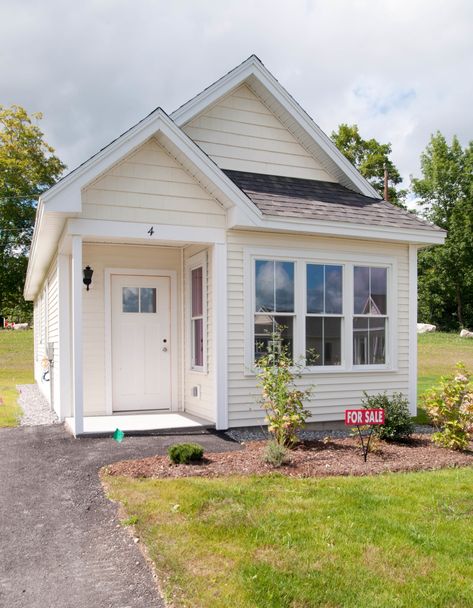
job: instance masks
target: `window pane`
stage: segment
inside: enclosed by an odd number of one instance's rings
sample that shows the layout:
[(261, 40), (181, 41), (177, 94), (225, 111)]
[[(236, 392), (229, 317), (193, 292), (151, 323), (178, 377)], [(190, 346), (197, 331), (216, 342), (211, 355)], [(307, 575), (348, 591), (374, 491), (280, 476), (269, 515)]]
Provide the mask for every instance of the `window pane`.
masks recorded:
[(255, 283), (256, 305), (256, 312), (271, 312), (275, 310), (275, 284), (274, 279), (275, 265), (274, 261), (267, 261), (257, 260), (255, 268)]
[(325, 268), (325, 313), (330, 314), (342, 314), (342, 266), (331, 266), (327, 265)]
[(203, 366), (203, 319), (192, 320), (193, 332), (193, 366)]
[(203, 312), (203, 274), (202, 267), (192, 269), (192, 317), (202, 316)]
[(275, 262), (276, 299), (276, 306), (275, 310), (279, 312), (294, 312), (294, 262)]
[(385, 364), (385, 319), (381, 318), (377, 319), (372, 317), (369, 321), (369, 364)]
[(371, 268), (371, 299), (370, 314), (379, 315), (385, 315), (387, 310), (386, 305), (387, 283), (387, 268)]
[(139, 312), (139, 288), (131, 287), (122, 287), (122, 311), (125, 313), (135, 313)]
[(306, 361), (307, 365), (323, 365), (322, 331), (323, 318), (319, 317), (306, 317)]
[(323, 277), (324, 273), (322, 265), (307, 264), (307, 312), (312, 313), (319, 314), (324, 312), (323, 305), (324, 307), (324, 292)]
[(369, 314), (370, 310), (369, 301), (370, 292), (369, 294), (369, 267), (354, 267), (354, 314)]
[(156, 313), (156, 288), (140, 288), (140, 311), (143, 313)]
[(257, 314), (255, 317), (255, 329), (254, 333), (255, 347), (255, 361), (268, 352), (268, 346), (272, 339), (272, 335), (278, 324), (282, 329), (283, 344), (287, 345), (289, 356), (293, 357), (293, 317), (266, 315)]
[(355, 365), (364, 365), (368, 363), (368, 318), (353, 318), (353, 361)]
[(324, 320), (324, 365), (341, 365), (341, 318), (334, 318), (326, 317)]

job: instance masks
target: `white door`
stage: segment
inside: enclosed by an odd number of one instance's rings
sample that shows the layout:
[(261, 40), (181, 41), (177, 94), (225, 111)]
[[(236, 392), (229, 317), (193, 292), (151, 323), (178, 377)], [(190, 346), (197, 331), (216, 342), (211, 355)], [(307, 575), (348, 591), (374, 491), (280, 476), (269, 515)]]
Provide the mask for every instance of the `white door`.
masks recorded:
[(170, 279), (166, 277), (159, 277), (132, 275), (112, 275), (111, 280), (112, 326), (112, 389), (113, 411), (160, 410), (169, 410), (171, 405), (171, 360), (170, 327), (171, 316), (170, 305)]

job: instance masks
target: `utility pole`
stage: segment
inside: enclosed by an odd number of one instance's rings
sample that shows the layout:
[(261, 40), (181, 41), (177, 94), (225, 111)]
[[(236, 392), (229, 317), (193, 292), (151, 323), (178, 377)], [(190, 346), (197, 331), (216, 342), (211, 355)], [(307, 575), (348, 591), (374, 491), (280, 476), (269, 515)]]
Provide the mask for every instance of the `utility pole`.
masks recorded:
[(384, 200), (387, 201), (389, 200), (388, 183), (389, 176), (388, 171), (387, 164), (385, 161), (384, 166)]

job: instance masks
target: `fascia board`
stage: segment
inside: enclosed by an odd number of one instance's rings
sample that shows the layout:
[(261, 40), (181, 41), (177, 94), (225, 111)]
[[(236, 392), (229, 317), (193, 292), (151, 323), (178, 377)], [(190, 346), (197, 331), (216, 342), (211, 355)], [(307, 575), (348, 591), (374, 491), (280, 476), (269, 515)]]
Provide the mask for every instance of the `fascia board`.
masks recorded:
[(334, 162), (360, 192), (368, 196), (379, 198), (379, 194), (360, 174), (343, 155), (328, 137), (277, 80), (257, 58), (253, 56), (191, 100), (173, 112), (170, 117), (181, 128), (209, 106), (213, 104), (236, 88), (251, 76), (256, 78), (301, 127), (321, 150)]

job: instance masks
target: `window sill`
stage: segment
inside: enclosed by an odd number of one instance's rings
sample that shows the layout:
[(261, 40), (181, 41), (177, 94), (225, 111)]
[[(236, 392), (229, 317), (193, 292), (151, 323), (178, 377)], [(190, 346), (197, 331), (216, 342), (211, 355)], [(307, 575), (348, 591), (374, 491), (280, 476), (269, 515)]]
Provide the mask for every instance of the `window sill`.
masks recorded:
[[(351, 368), (340, 366), (308, 367), (301, 371), (301, 376), (318, 375), (326, 374), (327, 375), (347, 374), (368, 373), (396, 373), (400, 370), (397, 367), (373, 365), (373, 366), (366, 365), (368, 366), (355, 366)], [(244, 377), (255, 377), (258, 372), (256, 369), (247, 369), (244, 373)]]

